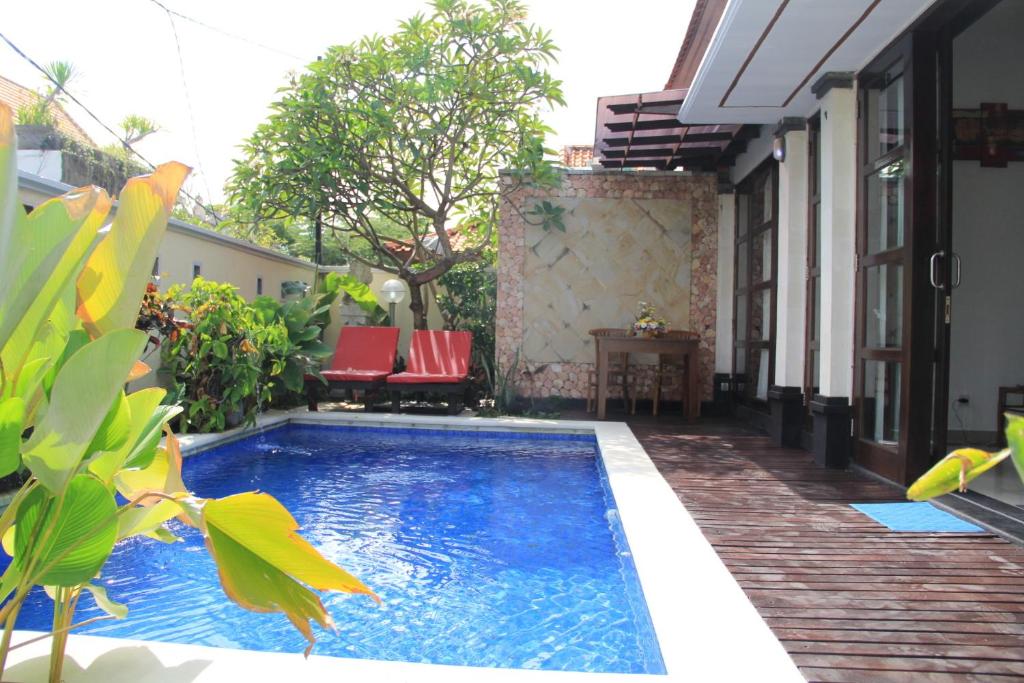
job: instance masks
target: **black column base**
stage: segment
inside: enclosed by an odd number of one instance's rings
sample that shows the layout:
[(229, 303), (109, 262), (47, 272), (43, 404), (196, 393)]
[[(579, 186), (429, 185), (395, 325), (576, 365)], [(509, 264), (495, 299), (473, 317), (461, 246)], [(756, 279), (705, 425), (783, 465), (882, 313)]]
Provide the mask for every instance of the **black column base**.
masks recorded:
[(852, 413), (849, 401), (846, 397), (830, 397), (815, 395), (809, 404), (813, 421), (813, 451), (816, 464), (827, 468), (846, 469), (850, 462), (852, 441), (851, 436), (851, 421)]
[(713, 400), (711, 406), (706, 406), (702, 405), (702, 415), (711, 416), (727, 416), (733, 413), (732, 406), (733, 400), (732, 385), (732, 378), (730, 374), (726, 373), (715, 373), (713, 377)]
[(804, 414), (802, 389), (798, 387), (771, 386), (767, 394), (771, 417), (769, 433), (775, 443), (780, 446), (797, 448), (801, 447), (801, 436)]

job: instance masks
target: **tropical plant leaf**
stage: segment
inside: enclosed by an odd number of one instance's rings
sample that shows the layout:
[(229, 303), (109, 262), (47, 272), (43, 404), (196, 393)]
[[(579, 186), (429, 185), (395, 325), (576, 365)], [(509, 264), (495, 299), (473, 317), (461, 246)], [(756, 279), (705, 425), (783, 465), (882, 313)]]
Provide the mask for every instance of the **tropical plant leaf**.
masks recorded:
[(107, 591), (104, 587), (89, 583), (83, 586), (83, 589), (91, 593), (98, 607), (106, 613), (118, 619), (122, 619), (128, 616), (128, 607), (109, 598)]
[(125, 440), (121, 446), (116, 449), (110, 449), (89, 461), (89, 470), (102, 481), (109, 484), (118, 470), (124, 466), (136, 448), (143, 450), (148, 446), (151, 452), (155, 451), (163, 424), (159, 419), (176, 408), (171, 406), (159, 406), (166, 393), (162, 388), (151, 387), (129, 394), (126, 399), (130, 413), (130, 422)]
[(132, 423), (132, 417), (131, 406), (123, 390), (118, 395), (85, 452), (86, 456), (99, 452), (114, 451), (123, 447), (128, 439)]
[[(128, 500), (141, 500), (139, 504), (147, 507), (156, 505), (168, 495), (187, 495), (188, 492), (181, 478), (181, 470), (182, 458), (178, 442), (165, 424), (166, 441), (164, 447), (156, 449), (155, 455), (147, 467), (140, 469), (123, 469), (115, 475), (114, 480), (117, 491)], [(142, 498), (148, 493), (163, 494)]]
[(1008, 448), (995, 454), (972, 448), (957, 449), (937, 463), (907, 489), (907, 498), (916, 501), (928, 500), (957, 490), (964, 491), (967, 483), (994, 467), (1011, 455)]
[(221, 582), (226, 594), (244, 608), (260, 612), (282, 612), (309, 641), (308, 655), (315, 641), (309, 621), (313, 620), (325, 628), (333, 627), (333, 623), (318, 596), (308, 588), (366, 594), (379, 601), (373, 592), (352, 575), (327, 560), (297, 533), (298, 525), (285, 508), (274, 498), (266, 494), (250, 492), (208, 501), (203, 508), (202, 519), (209, 549), (218, 565)]
[(145, 507), (133, 507), (121, 513), (118, 524), (118, 540), (141, 534), (149, 534), (162, 526), (163, 524), (181, 513), (181, 509), (175, 501), (167, 500), (159, 500), (156, 505)]
[(78, 280), (78, 315), (93, 339), (110, 330), (134, 326), (156, 253), (161, 241), (179, 189), (190, 169), (176, 161), (159, 165), (152, 174), (129, 179), (122, 191), (118, 210), (110, 230), (90, 255)]
[(1021, 480), (1024, 481), (1024, 417), (1010, 413), (1006, 413), (1007, 426), (1005, 431), (1007, 442), (1012, 454), (1012, 459), (1016, 470)]
[(368, 285), (362, 282), (350, 274), (332, 273), (327, 274), (325, 278), (325, 287), (330, 291), (343, 291), (361, 308), (369, 313), (373, 313), (379, 306), (377, 299)]
[(11, 562), (0, 578), (0, 602), (4, 602), (10, 594), (14, 591), (21, 579), (22, 573), (19, 567), (13, 562)]
[(28, 494), (18, 510), (14, 542), (15, 550), (14, 561), (24, 573), (30, 560), (33, 566), (28, 567), (35, 583), (56, 586), (74, 586), (87, 582), (97, 574), (112, 550), (117, 534), (117, 506), (112, 494), (101, 482), (91, 475), (84, 474), (73, 477), (68, 484), (61, 504), (42, 487), (37, 487)]
[(146, 343), (146, 334), (133, 329), (120, 329), (112, 332), (84, 346), (70, 357), (55, 379), (47, 412), (23, 448), (23, 460), (43, 485), (53, 492), (59, 491), (85, 456), (89, 445), (121, 390), (122, 384)]
[(21, 463), (20, 456), (21, 437), (23, 430), (25, 403), (19, 396), (0, 401), (0, 477), (6, 476), (17, 470)]

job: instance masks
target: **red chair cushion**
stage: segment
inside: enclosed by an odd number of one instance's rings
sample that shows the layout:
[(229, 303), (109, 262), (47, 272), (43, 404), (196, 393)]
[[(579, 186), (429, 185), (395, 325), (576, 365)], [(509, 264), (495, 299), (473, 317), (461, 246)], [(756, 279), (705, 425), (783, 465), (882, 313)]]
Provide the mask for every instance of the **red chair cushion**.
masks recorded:
[(339, 371), (348, 373), (372, 371), (386, 375), (393, 371), (400, 329), (393, 327), (351, 326), (344, 326), (341, 330), (329, 370), (323, 373), (326, 378), (329, 371)]
[(420, 373), (405, 372), (394, 374), (387, 377), (387, 384), (427, 384), (458, 383), (464, 380), (465, 376), (438, 374)]
[(458, 381), (468, 376), (472, 342), (472, 332), (462, 331), (414, 330), (411, 341), (407, 369), (409, 375), (428, 376), (441, 376), (453, 378), (446, 381)]
[(321, 373), (326, 380), (335, 382), (356, 381), (360, 381), (369, 382), (382, 380), (387, 377), (390, 373), (373, 370), (363, 370), (347, 369), (345, 370), (326, 370)]

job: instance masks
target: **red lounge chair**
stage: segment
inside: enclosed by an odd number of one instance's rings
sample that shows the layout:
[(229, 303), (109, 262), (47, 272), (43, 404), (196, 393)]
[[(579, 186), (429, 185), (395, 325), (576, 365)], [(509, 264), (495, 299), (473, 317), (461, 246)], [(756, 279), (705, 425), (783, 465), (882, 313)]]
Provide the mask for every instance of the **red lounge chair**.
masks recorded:
[(444, 331), (414, 330), (410, 346), (407, 371), (388, 376), (387, 383), (392, 403), (392, 412), (399, 412), (402, 393), (421, 392), (443, 393), (448, 395), (449, 414), (456, 414), (461, 407), (461, 400), (467, 388), (472, 341), (472, 333), (463, 331)]
[[(327, 383), (327, 391), (334, 389), (360, 390), (364, 392), (363, 400), (367, 411), (372, 409), (372, 396), (384, 388), (386, 379), (393, 371), (399, 334), (399, 329), (394, 327), (344, 326), (341, 330), (330, 368), (321, 372)], [(320, 379), (312, 375), (306, 375), (306, 384), (309, 411), (317, 411), (320, 392), (324, 386)]]

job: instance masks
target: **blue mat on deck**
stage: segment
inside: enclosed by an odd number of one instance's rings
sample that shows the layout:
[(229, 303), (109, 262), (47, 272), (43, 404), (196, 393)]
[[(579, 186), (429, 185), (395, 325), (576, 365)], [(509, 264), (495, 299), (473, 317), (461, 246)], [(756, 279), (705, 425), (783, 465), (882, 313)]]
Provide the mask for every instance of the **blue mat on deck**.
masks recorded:
[(893, 531), (902, 532), (981, 532), (983, 529), (942, 510), (927, 502), (907, 502), (903, 503), (854, 504), (850, 506)]

